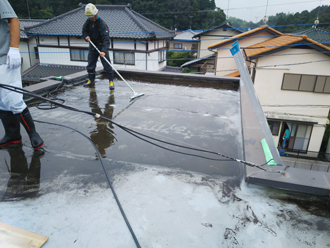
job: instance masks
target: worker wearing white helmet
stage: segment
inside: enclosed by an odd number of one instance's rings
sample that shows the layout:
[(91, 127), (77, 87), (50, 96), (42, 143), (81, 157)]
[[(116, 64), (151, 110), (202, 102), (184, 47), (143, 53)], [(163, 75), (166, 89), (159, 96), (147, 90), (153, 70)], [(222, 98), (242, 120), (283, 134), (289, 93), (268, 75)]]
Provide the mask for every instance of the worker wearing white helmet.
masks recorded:
[(88, 42), (92, 41), (96, 46), (99, 49), (100, 53), (90, 44), (89, 47), (88, 61), (87, 70), (89, 78), (88, 82), (83, 85), (89, 87), (95, 85), (95, 70), (98, 58), (101, 57), (101, 61), (104, 68), (104, 70), (107, 74), (109, 79), (109, 86), (110, 90), (114, 90), (113, 77), (113, 71), (110, 65), (105, 61), (104, 56), (111, 63), (109, 55), (110, 40), (109, 35), (109, 29), (107, 25), (98, 15), (98, 10), (94, 4), (90, 3), (85, 6), (85, 14), (88, 18), (83, 25), (82, 31), (82, 35), (84, 39)]

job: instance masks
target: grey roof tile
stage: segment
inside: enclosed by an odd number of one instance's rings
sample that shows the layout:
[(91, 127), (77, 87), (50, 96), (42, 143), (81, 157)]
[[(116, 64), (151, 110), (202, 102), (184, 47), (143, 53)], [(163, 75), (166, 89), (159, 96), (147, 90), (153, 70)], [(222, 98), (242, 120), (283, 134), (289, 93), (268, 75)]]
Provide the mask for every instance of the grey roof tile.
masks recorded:
[[(135, 39), (165, 39), (174, 37), (175, 33), (157, 24), (132, 10), (129, 4), (127, 5), (96, 5), (99, 11), (98, 15), (108, 24), (110, 32), (109, 36), (112, 38)], [(86, 19), (87, 18), (84, 13), (84, 9), (85, 5), (71, 11), (32, 27), (26, 28), (26, 31), (31, 34), (46, 35), (59, 35), (80, 36), (82, 31), (82, 26)]]
[(237, 31), (239, 33), (243, 33), (243, 31), (235, 28), (230, 25), (229, 24), (226, 20), (224, 23), (219, 26), (213, 28), (208, 30), (202, 31), (197, 34), (193, 36), (195, 38), (200, 36), (201, 35), (205, 34), (205, 33), (220, 29), (233, 30)]
[(193, 41), (196, 41), (196, 38), (193, 38), (194, 36), (198, 34), (199, 33), (194, 31), (190, 29), (188, 30), (182, 31), (177, 34), (174, 39), (175, 40)]
[(296, 32), (295, 34), (301, 35), (305, 34), (310, 38), (320, 43), (330, 43), (330, 31), (327, 30), (319, 27), (313, 27), (306, 29)]
[(63, 76), (64, 76), (78, 72), (85, 71), (87, 67), (79, 66), (68, 66), (62, 65), (42, 64), (37, 64), (33, 66), (32, 66), (22, 73), (22, 81), (25, 82), (38, 83), (42, 81), (41, 79), (44, 78), (52, 76), (56, 77)]
[(28, 37), (25, 32), (25, 28), (39, 24), (45, 21), (46, 20), (39, 19), (41, 20), (31, 19), (19, 19), (20, 23), (20, 38), (23, 39), (27, 39)]

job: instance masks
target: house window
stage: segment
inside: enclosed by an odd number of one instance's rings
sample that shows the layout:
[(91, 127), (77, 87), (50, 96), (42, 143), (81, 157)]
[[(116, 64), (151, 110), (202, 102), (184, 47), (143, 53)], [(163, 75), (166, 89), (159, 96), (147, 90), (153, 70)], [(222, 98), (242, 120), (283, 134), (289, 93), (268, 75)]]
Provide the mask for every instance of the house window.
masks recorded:
[(158, 52), (158, 59), (159, 63), (165, 61), (166, 57), (166, 50), (162, 50)]
[(34, 47), (35, 59), (39, 60), (37, 59), (39, 59), (38, 47)]
[(120, 64), (135, 65), (135, 53), (129, 52), (114, 52), (114, 63), (116, 64)]
[(285, 73), (283, 78), (282, 89), (283, 90), (305, 91), (306, 92), (326, 93), (330, 93), (330, 77), (324, 76), (311, 75), (297, 74), (291, 74)]
[(82, 49), (70, 49), (71, 62), (72, 61), (88, 61), (88, 50)]
[(182, 43), (174, 43), (174, 49), (182, 49), (183, 45), (182, 47)]
[(281, 131), (281, 135), (283, 135), (286, 128), (289, 128), (290, 132), (290, 136), (287, 149), (291, 151), (307, 152), (309, 143), (311, 136), (313, 125), (312, 124), (298, 123), (294, 123), (286, 122), (286, 125), (283, 125), (283, 130)]
[(268, 121), (270, 120), (267, 121), (272, 134), (272, 135), (277, 136), (279, 132), (280, 124), (280, 122), (278, 121)]

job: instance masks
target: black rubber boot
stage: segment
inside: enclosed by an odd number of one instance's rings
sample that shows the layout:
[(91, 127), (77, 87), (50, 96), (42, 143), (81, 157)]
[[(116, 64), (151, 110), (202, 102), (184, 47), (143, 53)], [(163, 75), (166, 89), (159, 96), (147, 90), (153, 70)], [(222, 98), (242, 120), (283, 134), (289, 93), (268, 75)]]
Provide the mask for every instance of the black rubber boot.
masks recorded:
[(0, 111), (0, 118), (2, 122), (4, 127), (5, 133), (4, 137), (0, 140), (0, 147), (3, 146), (13, 144), (17, 144), (22, 143), (22, 141), (20, 133), (20, 122), (18, 116), (9, 111)]
[(88, 73), (88, 75), (89, 79), (87, 83), (82, 86), (86, 87), (93, 87), (95, 84), (95, 73)]
[(28, 134), (30, 138), (31, 144), (34, 149), (39, 149), (44, 145), (43, 141), (39, 135), (36, 131), (34, 123), (31, 115), (27, 107), (20, 115), (19, 113), (19, 118), (21, 123), (24, 127)]

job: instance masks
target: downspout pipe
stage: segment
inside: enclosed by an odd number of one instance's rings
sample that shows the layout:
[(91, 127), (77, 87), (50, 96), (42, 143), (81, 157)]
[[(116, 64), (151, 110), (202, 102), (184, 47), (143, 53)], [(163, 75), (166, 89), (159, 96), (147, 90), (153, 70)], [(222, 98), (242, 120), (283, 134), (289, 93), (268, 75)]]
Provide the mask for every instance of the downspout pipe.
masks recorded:
[(251, 60), (246, 59), (246, 61), (247, 61), (254, 64), (253, 68), (252, 69), (252, 76), (251, 76), (253, 84), (254, 84), (255, 80), (256, 68), (256, 62)]
[(149, 44), (147, 40), (146, 45), (146, 70), (148, 70), (148, 49), (149, 51), (148, 46)]
[(251, 76), (253, 84), (254, 84), (255, 80), (256, 68), (256, 62), (252, 60), (248, 59), (246, 58), (248, 58), (246, 54), (244, 49), (243, 49), (245, 57), (245, 60), (249, 62), (254, 64), (252, 71), (252, 76)]

